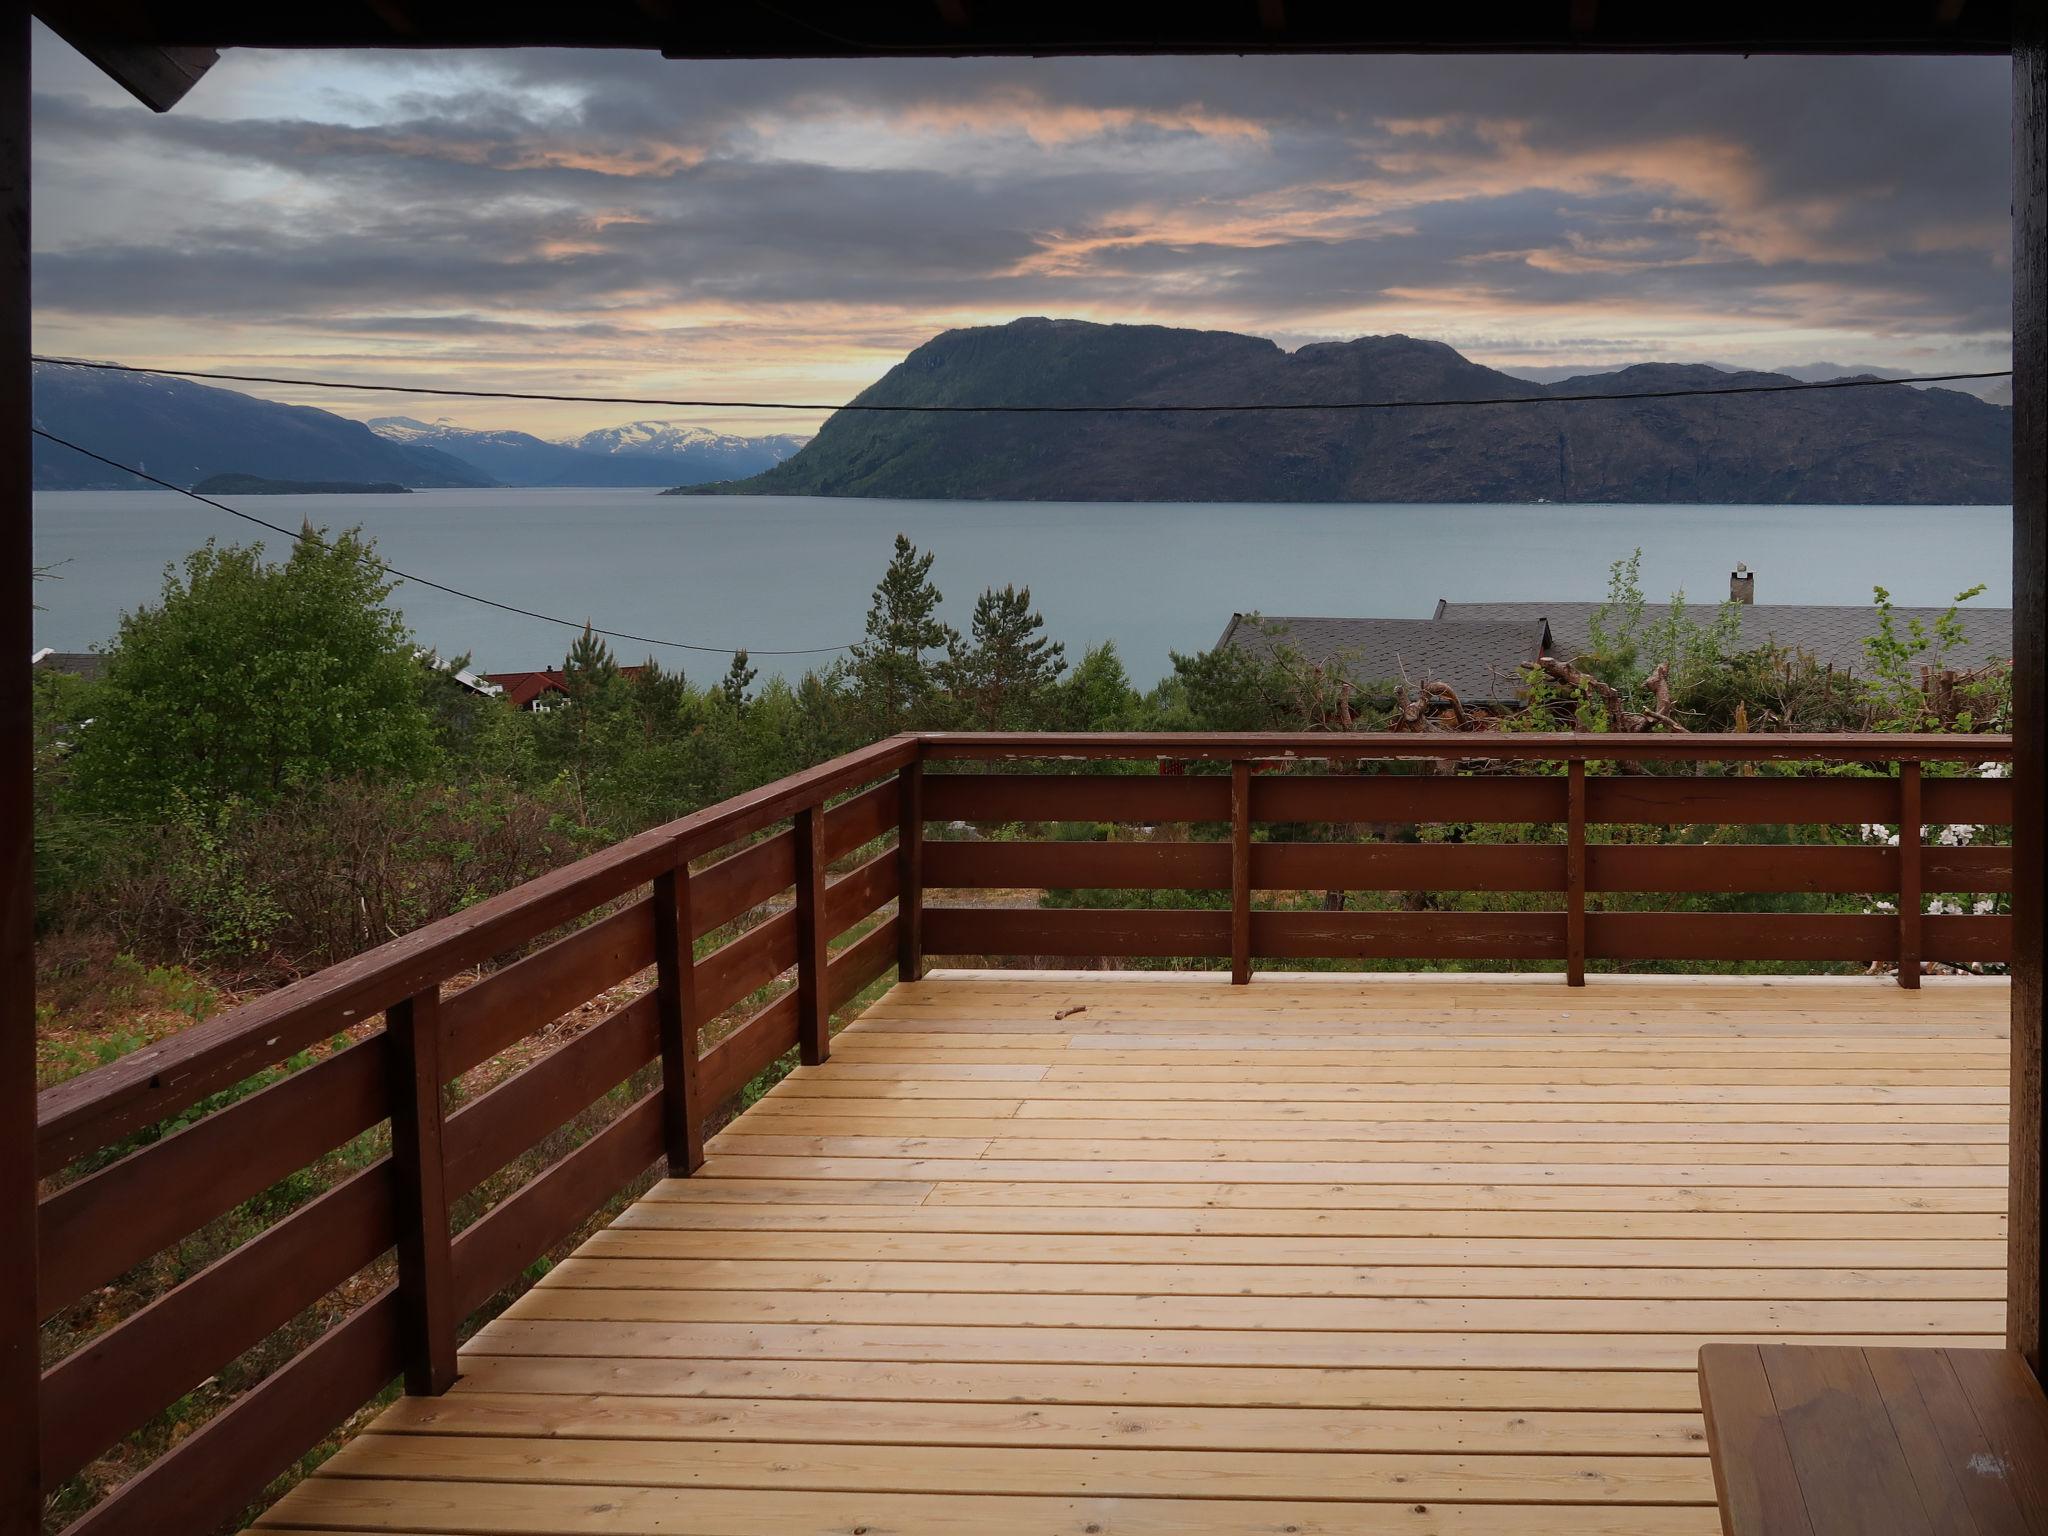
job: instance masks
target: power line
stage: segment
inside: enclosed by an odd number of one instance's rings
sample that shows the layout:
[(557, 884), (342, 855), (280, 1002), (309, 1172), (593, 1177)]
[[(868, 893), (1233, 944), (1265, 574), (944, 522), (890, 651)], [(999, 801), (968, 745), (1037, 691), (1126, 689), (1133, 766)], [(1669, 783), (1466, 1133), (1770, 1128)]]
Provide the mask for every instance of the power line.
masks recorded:
[(2012, 377), (2011, 369), (1890, 378), (1863, 378), (1660, 390), (1386, 401), (1121, 404), (918, 404), (855, 402), (840, 404), (714, 399), (696, 399), (468, 389), (384, 383), (366, 383), (68, 360), (37, 355), (36, 363), (126, 373), (330, 390), (555, 403), (818, 412), (856, 412), (882, 414), (1210, 414), (1336, 412), (1511, 406), (1789, 393), (1991, 380)]
[[(744, 647), (716, 646), (675, 641), (607, 629), (517, 606), (411, 573), (376, 559), (361, 555), (360, 562), (396, 578), (509, 613), (617, 640), (694, 652), (729, 655), (745, 649), (750, 656), (786, 657), (832, 653), (851, 649), (850, 644), (783, 650), (752, 650)], [(319, 547), (333, 551), (335, 547), (306, 528), (295, 531), (237, 509), (76, 444), (39, 427), (32, 427), (33, 435), (139, 479), (294, 540), (309, 538)]]

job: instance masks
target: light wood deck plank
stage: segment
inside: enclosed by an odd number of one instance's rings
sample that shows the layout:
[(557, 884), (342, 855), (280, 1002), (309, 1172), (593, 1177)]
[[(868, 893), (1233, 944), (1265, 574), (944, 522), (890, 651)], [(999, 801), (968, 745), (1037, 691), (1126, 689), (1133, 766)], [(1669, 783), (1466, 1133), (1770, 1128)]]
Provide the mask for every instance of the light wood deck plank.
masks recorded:
[(471, 1340), (449, 1396), (400, 1402), (258, 1523), (307, 1533), (731, 1536), (982, 1531), (1050, 1536), (1707, 1536), (1718, 1530), (1692, 1367), (1704, 1339), (1992, 1345), (2003, 1330), (2006, 992), (1998, 984), (1932, 982), (1917, 995), (1866, 980), (1607, 978), (1569, 992), (1552, 977), (1261, 977), (1248, 989), (1190, 976), (964, 973), (897, 988), (715, 1141), (702, 1177), (664, 1181)]

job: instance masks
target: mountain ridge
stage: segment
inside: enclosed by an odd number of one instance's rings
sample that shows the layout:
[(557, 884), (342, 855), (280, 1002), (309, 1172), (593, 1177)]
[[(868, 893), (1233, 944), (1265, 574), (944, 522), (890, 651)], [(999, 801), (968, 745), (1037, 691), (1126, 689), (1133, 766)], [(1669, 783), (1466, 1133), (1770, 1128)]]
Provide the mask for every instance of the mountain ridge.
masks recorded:
[[(487, 473), (430, 445), (393, 443), (363, 424), (313, 407), (288, 405), (183, 379), (111, 372), (56, 363), (33, 364), (33, 411), (36, 426), (164, 480), (186, 487), (224, 473), (287, 481), (389, 482), (419, 489), (487, 487), (495, 483)], [(32, 486), (37, 489), (145, 488), (148, 483), (37, 437), (31, 447)]]
[(855, 404), (1193, 404), (1505, 399), (1515, 404), (1417, 409), (1120, 415), (834, 414), (799, 453), (748, 480), (674, 489), (678, 492), (1010, 500), (2000, 504), (2011, 501), (2011, 412), (1955, 390), (1898, 388), (1568, 403), (1553, 396), (1796, 383), (1783, 374), (1653, 362), (1541, 384), (1475, 363), (1440, 341), (1397, 335), (1307, 345), (1289, 353), (1267, 339), (1234, 333), (1027, 317), (1007, 324), (947, 331), (918, 347), (857, 398)]
[[(58, 362), (33, 365), (35, 425), (163, 480), (188, 487), (224, 474), (287, 482), (390, 483), (413, 489), (537, 486), (651, 489), (760, 472), (794, 453), (804, 439), (783, 434), (752, 439), (679, 422), (640, 421), (591, 432), (565, 443), (511, 430), (471, 429), (399, 416), (363, 422), (315, 407), (289, 405), (209, 384), (162, 375), (127, 373)], [(35, 489), (142, 489), (149, 483), (38, 437), (32, 440), (32, 483)]]
[(781, 461), (800, 448), (803, 438), (780, 435), (752, 438), (669, 421), (640, 421), (595, 430), (567, 440), (553, 440), (514, 430), (465, 428), (445, 420), (430, 423), (407, 417), (372, 417), (369, 427), (393, 441), (432, 446), (473, 464), (509, 486), (652, 488), (757, 473)]

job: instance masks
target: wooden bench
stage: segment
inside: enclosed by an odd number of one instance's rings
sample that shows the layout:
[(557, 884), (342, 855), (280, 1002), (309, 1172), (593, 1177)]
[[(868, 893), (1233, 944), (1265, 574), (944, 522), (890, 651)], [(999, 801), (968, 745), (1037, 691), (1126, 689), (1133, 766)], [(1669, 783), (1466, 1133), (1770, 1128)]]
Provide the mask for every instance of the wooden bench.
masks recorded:
[(2007, 1350), (1710, 1344), (1700, 1351), (1701, 1395), (1724, 1531), (1739, 1536), (2048, 1536), (2048, 1398), (2019, 1355)]

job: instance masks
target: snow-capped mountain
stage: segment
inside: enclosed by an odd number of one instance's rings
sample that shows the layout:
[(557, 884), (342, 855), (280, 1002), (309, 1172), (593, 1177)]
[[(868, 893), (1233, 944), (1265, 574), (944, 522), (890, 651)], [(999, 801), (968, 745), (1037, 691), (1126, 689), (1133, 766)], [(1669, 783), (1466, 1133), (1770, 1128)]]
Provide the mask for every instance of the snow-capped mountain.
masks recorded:
[(644, 420), (592, 431), (568, 441), (566, 445), (592, 453), (689, 457), (711, 454), (742, 457), (766, 451), (775, 453), (774, 463), (796, 451), (808, 438), (784, 434), (756, 437), (720, 433), (698, 425), (659, 420)]
[(718, 433), (699, 426), (663, 421), (644, 421), (596, 431), (568, 441), (548, 441), (524, 432), (468, 429), (443, 419), (430, 423), (407, 417), (373, 418), (370, 428), (391, 441), (432, 447), (463, 459), (504, 484), (535, 486), (673, 486), (742, 477), (774, 465), (795, 452), (806, 439), (784, 435), (755, 438)]

